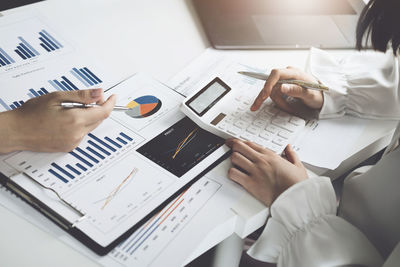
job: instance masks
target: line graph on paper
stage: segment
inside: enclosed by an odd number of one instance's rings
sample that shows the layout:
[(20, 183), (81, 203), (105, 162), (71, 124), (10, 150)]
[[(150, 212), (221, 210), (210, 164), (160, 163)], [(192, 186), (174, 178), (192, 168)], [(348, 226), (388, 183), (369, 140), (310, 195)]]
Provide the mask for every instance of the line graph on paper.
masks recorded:
[(87, 214), (88, 216), (87, 220), (101, 231), (106, 233), (114, 228), (135, 213), (141, 210), (146, 204), (157, 196), (175, 181), (172, 177), (164, 175), (157, 169), (151, 168), (150, 163), (141, 158), (136, 154), (130, 154), (116, 163), (113, 167), (96, 176), (95, 178), (80, 186), (70, 194), (65, 197), (70, 204)]
[(220, 188), (221, 184), (206, 177), (193, 184), (187, 191), (182, 193), (168, 205), (149, 220), (140, 228), (107, 255), (124, 266), (149, 266), (157, 257), (169, 244), (185, 227), (196, 215), (201, 209)]
[(177, 147), (166, 152), (167, 153), (173, 153), (172, 158), (173, 159), (175, 159), (181, 151), (183, 151), (186, 146), (192, 141), (195, 139), (197, 134), (198, 128), (196, 128), (190, 132), (182, 141), (180, 141)]
[(122, 192), (129, 184), (134, 178), (134, 176), (138, 173), (139, 169), (135, 167), (126, 178), (122, 180), (122, 182), (114, 189), (109, 193), (107, 197), (101, 199), (94, 202), (93, 204), (97, 204), (101, 202), (105, 203), (101, 206), (101, 210), (104, 210), (107, 205), (116, 197), (118, 193)]

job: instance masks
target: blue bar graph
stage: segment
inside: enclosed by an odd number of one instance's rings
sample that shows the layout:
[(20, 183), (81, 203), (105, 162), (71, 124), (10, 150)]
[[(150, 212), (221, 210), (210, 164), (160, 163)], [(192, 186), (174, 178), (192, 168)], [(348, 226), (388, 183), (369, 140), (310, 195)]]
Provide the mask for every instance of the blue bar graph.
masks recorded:
[(76, 163), (76, 166), (82, 170), (85, 171), (87, 171), (87, 168), (86, 168), (79, 163)]
[(125, 133), (121, 132), (120, 135), (129, 141), (133, 141), (133, 139), (127, 135)]
[(127, 142), (120, 137), (115, 138), (122, 143), (125, 144), (127, 144)]
[(107, 143), (100, 139), (96, 136), (91, 133), (90, 133), (87, 135), (105, 147), (114, 152), (116, 152), (116, 149), (109, 145)]
[(10, 109), (16, 109), (16, 108), (13, 104), (9, 106), (12, 108)]
[(119, 148), (121, 148), (123, 147), (116, 142), (110, 138), (109, 137), (105, 137), (105, 140), (109, 142), (115, 146)]
[(74, 89), (68, 85), (65, 81), (61, 81), (61, 84), (65, 87), (63, 88), (67, 88), (69, 91), (73, 91)]
[(20, 104), (16, 101), (14, 101), (13, 104), (15, 107), (20, 107)]
[(80, 68), (79, 71), (90, 80), (93, 84), (97, 84), (98, 82), (94, 79), (96, 78), (94, 78), (86, 71), (82, 68)]
[(73, 70), (77, 75), (81, 77), (81, 79), (85, 80), (85, 82), (91, 86), (95, 85), (94, 84), (90, 79), (85, 76), (87, 75), (85, 75), (78, 70), (77, 68), (73, 68)]
[(72, 179), (76, 178), (75, 177), (67, 171), (61, 167), (57, 164), (53, 162), (52, 164), (51, 162), (51, 166), (52, 166), (61, 172), (65, 175)]
[(42, 43), (39, 44), (48, 52), (51, 52), (51, 50), (46, 46)]
[(48, 82), (58, 91), (64, 91), (64, 89), (63, 89), (57, 85), (54, 81), (50, 80)]
[(2, 66), (6, 66), (6, 63), (0, 59), (0, 65)]
[(96, 151), (92, 148), (88, 146), (86, 149), (93, 154), (102, 159), (105, 159), (105, 157)]
[(93, 167), (93, 164), (92, 164), (74, 152), (72, 151), (68, 153), (70, 153), (70, 154), (80, 161), (86, 165), (90, 167)]
[(59, 174), (58, 173), (51, 169), (47, 170), (56, 177), (65, 183), (68, 183), (68, 180), (63, 177)]
[(102, 80), (95, 75), (91, 70), (86, 67), (84, 67), (79, 69), (77, 68), (73, 68), (70, 72), (72, 75), (84, 84), (84, 86), (88, 87), (102, 83)]
[(24, 57), (26, 56), (17, 49), (15, 50), (14, 51), (24, 60), (28, 59), (26, 58), (28, 57)]
[(67, 168), (73, 172), (77, 175), (80, 175), (82, 173), (80, 172), (75, 168), (73, 167), (69, 164), (67, 164), (66, 167)]
[(40, 96), (44, 95), (46, 93), (43, 93), (43, 92), (39, 90), (40, 91), (37, 91)]
[(40, 37), (39, 40), (43, 42), (42, 43), (52, 50), (53, 51), (57, 49), (52, 46), (51, 45), (51, 44), (46, 41), (48, 40), (46, 40), (42, 37)]
[(31, 89), (28, 90), (36, 97), (40, 96), (39, 95), (35, 90)]
[(42, 32), (47, 35), (50, 39), (60, 47), (63, 48), (63, 45), (60, 43), (59, 43), (57, 39), (56, 39), (51, 35), (44, 29), (43, 28)]
[(51, 52), (63, 48), (63, 45), (56, 39), (45, 30), (43, 28), (43, 30), (39, 32), (39, 40), (41, 41), (40, 45), (48, 52)]
[(4, 102), (5, 101), (0, 98), (0, 105), (3, 106), (4, 109), (8, 111), (11, 110), (10, 106), (9, 106)]
[(0, 49), (0, 53), (5, 57), (12, 63), (15, 63), (14, 59), (9, 56), (1, 47)]
[(101, 80), (93, 73), (86, 67), (82, 68), (91, 75), (98, 83), (102, 83), (102, 80)]
[(75, 90), (79, 90), (78, 87), (75, 86), (69, 79), (64, 76), (60, 77), (71, 87)]
[(56, 49), (59, 49), (59, 47), (42, 32), (39, 32), (39, 36), (40, 34), (46, 41), (48, 43), (53, 47)]
[(41, 54), (29, 44), (24, 38), (20, 37), (17, 38), (27, 47), (37, 56)]
[[(72, 157), (68, 163), (54, 162), (51, 163), (48, 170), (51, 174), (67, 184), (70, 180), (82, 175), (91, 168), (113, 154), (109, 151), (115, 152), (129, 142), (119, 136), (122, 134), (131, 139), (129, 136), (124, 133), (119, 133), (114, 139), (107, 136), (100, 138), (93, 134), (89, 133), (86, 147), (80, 146), (69, 152)], [(6, 107), (6, 102), (2, 103), (0, 98), (0, 103)]]
[(92, 161), (96, 163), (99, 163), (99, 161), (91, 155), (80, 148), (78, 146), (75, 150), (77, 151), (88, 158)]
[(0, 61), (4, 62), (4, 64), (8, 65), (12, 63), (4, 56), (0, 53)]
[(49, 92), (43, 87), (42, 86), (41, 90), (44, 94), (48, 94)]
[(112, 154), (97, 144), (95, 143), (91, 140), (89, 140), (88, 143), (93, 146), (97, 149), (101, 151), (103, 153), (109, 156), (110, 155)]
[(24, 50), (21, 46), (17, 46), (17, 50), (22, 53), (25, 57), (26, 58), (30, 58), (33, 57), (29, 55), (29, 53)]
[(37, 56), (26, 46), (22, 43), (18, 44), (32, 57), (33, 57)]

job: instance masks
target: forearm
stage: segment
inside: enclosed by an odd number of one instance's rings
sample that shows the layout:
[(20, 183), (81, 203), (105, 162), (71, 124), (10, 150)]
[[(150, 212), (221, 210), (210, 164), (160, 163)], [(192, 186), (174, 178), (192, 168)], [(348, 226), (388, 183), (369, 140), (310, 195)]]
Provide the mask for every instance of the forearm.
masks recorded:
[(0, 115), (0, 154), (3, 154), (23, 149), (21, 137), (21, 132), (18, 131), (18, 120), (16, 115), (16, 111), (9, 111), (5, 112), (1, 112)]

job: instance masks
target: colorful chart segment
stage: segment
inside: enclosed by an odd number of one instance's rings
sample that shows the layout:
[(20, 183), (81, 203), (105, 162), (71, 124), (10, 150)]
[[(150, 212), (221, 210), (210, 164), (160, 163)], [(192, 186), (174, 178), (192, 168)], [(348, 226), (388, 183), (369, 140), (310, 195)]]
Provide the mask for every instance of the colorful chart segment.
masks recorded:
[(157, 97), (149, 95), (145, 95), (147, 96), (142, 96), (133, 100), (126, 105), (129, 109), (130, 107), (132, 109), (126, 112), (127, 115), (133, 118), (144, 118), (150, 116), (158, 111), (161, 107), (162, 103)]

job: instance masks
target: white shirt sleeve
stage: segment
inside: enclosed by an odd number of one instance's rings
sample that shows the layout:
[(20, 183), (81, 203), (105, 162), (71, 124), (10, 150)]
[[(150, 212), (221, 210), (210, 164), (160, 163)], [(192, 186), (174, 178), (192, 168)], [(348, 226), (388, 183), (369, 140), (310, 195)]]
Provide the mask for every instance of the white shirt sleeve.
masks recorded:
[(307, 266), (351, 266), (355, 265), (366, 266), (381, 266), (383, 261), (379, 253), (363, 234), (355, 227), (336, 215), (336, 197), (330, 179), (325, 177), (318, 177), (308, 179), (292, 186), (278, 197), (270, 207), (271, 215), (261, 236), (248, 252), (250, 256), (262, 261), (277, 263), (278, 266), (292, 267)]
[(357, 52), (339, 61), (326, 51), (311, 48), (308, 63), (306, 70), (321, 81), (325, 85), (329, 87), (330, 91), (324, 94), (324, 103), (319, 116), (321, 118), (330, 118), (343, 116), (345, 114), (350, 114), (364, 118), (375, 119), (383, 118), (388, 119), (400, 119), (399, 67), (398, 60), (392, 53), (388, 52), (386, 54), (378, 52)]

